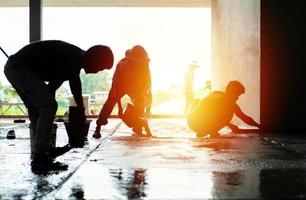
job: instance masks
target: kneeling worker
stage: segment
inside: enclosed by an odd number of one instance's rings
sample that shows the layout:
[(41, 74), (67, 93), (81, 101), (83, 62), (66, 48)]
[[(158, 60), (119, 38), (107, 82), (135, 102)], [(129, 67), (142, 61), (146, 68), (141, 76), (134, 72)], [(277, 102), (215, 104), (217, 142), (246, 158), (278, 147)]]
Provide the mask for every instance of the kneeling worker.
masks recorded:
[(188, 116), (188, 124), (191, 129), (197, 134), (197, 137), (201, 137), (205, 136), (209, 134), (213, 137), (219, 135), (218, 131), (224, 127), (227, 126), (235, 132), (239, 131), (239, 127), (231, 123), (232, 118), (234, 114), (244, 122), (249, 125), (254, 126), (259, 128), (260, 126), (257, 122), (243, 112), (239, 106), (236, 102), (239, 98), (239, 96), (245, 92), (245, 88), (240, 82), (236, 81), (230, 81), (227, 86), (225, 92), (218, 91), (214, 91), (200, 101), (198, 105), (192, 110)]

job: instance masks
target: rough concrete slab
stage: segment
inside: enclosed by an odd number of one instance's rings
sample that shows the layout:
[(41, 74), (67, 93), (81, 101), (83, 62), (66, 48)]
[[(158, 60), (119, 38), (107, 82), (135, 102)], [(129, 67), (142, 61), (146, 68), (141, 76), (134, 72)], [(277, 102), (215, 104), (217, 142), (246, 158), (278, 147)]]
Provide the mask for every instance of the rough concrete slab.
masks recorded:
[[(31, 199), (36, 198), (42, 198), (47, 194), (58, 188), (62, 184), (77, 170), (79, 165), (86, 160), (89, 154), (108, 137), (108, 135), (111, 131), (120, 121), (116, 120), (111, 120), (109, 124), (102, 129), (102, 138), (98, 140), (91, 138), (94, 130), (95, 122), (91, 123), (88, 140), (84, 148), (75, 148), (70, 150), (69, 152), (62, 156), (57, 158), (56, 161), (62, 162), (69, 165), (68, 171), (58, 172), (50, 172), (45, 175), (36, 175), (31, 172), (30, 163), (31, 152), (30, 145), (28, 123), (24, 124), (17, 124), (14, 128), (16, 135), (16, 139), (10, 140), (6, 139), (6, 131), (12, 129), (12, 126), (8, 126), (6, 121), (2, 127), (0, 134), (0, 161), (1, 165), (0, 176), (0, 199), (21, 198)], [(68, 143), (68, 138), (63, 123), (58, 123), (57, 136), (57, 146), (63, 146)]]
[[(294, 147), (293, 143), (305, 144), (306, 139), (297, 137), (293, 140), (283, 138), (264, 136), (252, 133), (213, 139), (198, 139), (187, 127), (184, 119), (151, 119), (150, 123), (154, 137), (148, 138), (132, 136), (131, 129), (122, 124), (112, 135), (106, 136), (108, 132), (116, 126), (120, 120), (113, 120), (104, 130), (103, 138), (99, 140), (90, 138), (84, 149), (73, 149), (57, 160), (69, 164), (69, 170), (58, 173), (50, 173), (44, 176), (35, 175), (30, 171), (29, 144), (27, 137), (16, 132), (18, 136), (16, 140), (8, 140), (0, 133), (0, 162), (3, 167), (0, 173), (0, 198), (20, 198), (31, 199), (35, 198), (48, 199), (238, 199), (277, 198), (306, 198), (306, 159), (304, 154)], [(67, 140), (64, 127), (59, 126), (58, 133), (58, 144), (65, 144)], [(94, 127), (89, 128), (92, 135)]]

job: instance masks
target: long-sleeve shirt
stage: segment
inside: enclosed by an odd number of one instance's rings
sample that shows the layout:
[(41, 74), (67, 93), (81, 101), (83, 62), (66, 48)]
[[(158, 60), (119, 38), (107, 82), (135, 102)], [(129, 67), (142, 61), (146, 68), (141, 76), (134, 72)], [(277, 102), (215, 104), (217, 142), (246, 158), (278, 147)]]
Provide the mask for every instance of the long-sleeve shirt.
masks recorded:
[(70, 88), (73, 95), (78, 106), (83, 106), (82, 94), (81, 87), (81, 81), (79, 76), (83, 63), (82, 59), (85, 51), (76, 46), (63, 41), (57, 40), (48, 40), (44, 41), (40, 41), (31, 43), (22, 48), (18, 52), (8, 58), (13, 62), (16, 63), (15, 67), (26, 68), (36, 73), (40, 76), (43, 81), (49, 82), (49, 89), (53, 92), (65, 81), (69, 81)]
[(151, 77), (149, 67), (148, 65), (139, 65), (131, 64), (128, 59), (124, 58), (118, 63), (115, 71), (113, 76), (112, 85), (107, 99), (104, 105), (99, 114), (99, 119), (103, 119), (105, 121), (110, 115), (116, 103), (118, 103), (123, 96), (127, 94), (136, 105), (137, 108), (139, 104), (140, 109), (141, 111), (145, 107), (150, 107), (152, 102), (151, 85)]

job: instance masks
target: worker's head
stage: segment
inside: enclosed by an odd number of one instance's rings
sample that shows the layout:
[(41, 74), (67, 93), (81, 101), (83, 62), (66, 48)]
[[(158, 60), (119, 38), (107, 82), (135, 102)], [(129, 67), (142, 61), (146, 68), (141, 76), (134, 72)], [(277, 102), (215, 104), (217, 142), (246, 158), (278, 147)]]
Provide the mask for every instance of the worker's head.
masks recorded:
[(225, 91), (227, 95), (231, 100), (236, 101), (238, 100), (240, 95), (244, 93), (245, 93), (245, 87), (238, 81), (230, 81), (227, 85), (226, 89)]
[(114, 60), (113, 54), (111, 49), (107, 46), (100, 45), (96, 45), (91, 47), (86, 51), (84, 58), (84, 69), (86, 73), (96, 73), (105, 69), (109, 69), (112, 68)]
[(189, 70), (194, 70), (200, 67), (197, 61), (192, 61), (188, 67)]
[(142, 46), (138, 45), (137, 45), (133, 47), (133, 48), (126, 51), (126, 58), (130, 61), (135, 62), (141, 64), (148, 64), (150, 60), (146, 51)]

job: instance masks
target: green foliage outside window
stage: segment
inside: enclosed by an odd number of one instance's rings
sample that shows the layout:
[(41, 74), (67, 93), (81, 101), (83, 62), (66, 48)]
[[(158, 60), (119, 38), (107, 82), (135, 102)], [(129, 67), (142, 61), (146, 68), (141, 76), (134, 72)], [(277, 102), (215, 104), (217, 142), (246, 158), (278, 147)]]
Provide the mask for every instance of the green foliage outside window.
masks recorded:
[[(100, 72), (96, 74), (86, 74), (82, 71), (80, 75), (82, 83), (82, 93), (85, 94), (90, 94), (97, 91), (108, 91), (110, 87), (110, 82), (111, 84), (110, 78), (108, 72)], [(68, 109), (70, 104), (69, 99), (70, 95), (71, 97), (71, 92), (68, 85), (65, 86), (63, 85), (57, 90), (56, 94), (56, 98), (58, 105), (57, 115), (63, 115)], [(21, 102), (19, 95), (17, 93), (12, 86), (8, 85), (3, 85), (0, 80), (0, 101), (8, 103), (12, 101), (17, 102), (15, 101)], [(24, 114), (14, 107), (11, 108), (4, 114), (9, 115), (20, 115)], [(2, 108), (2, 110), (7, 110), (5, 109), (9, 106), (5, 105)]]
[(82, 93), (85, 94), (90, 94), (97, 91), (108, 91), (110, 88), (110, 83), (111, 81), (108, 72), (103, 71), (96, 74), (86, 74), (82, 71), (80, 75), (82, 83)]

